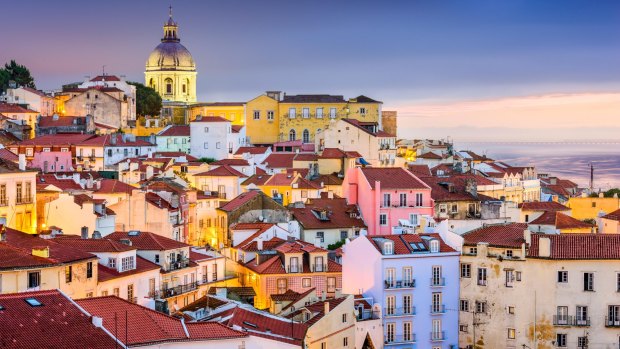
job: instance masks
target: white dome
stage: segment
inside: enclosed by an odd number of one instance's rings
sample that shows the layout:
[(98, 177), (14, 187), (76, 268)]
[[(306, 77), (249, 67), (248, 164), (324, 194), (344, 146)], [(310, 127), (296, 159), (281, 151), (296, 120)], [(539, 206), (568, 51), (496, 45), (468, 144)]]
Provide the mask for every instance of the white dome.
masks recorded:
[(196, 70), (195, 63), (191, 54), (183, 45), (178, 42), (163, 41), (151, 53), (146, 63), (146, 71), (163, 70), (171, 70), (194, 71)]

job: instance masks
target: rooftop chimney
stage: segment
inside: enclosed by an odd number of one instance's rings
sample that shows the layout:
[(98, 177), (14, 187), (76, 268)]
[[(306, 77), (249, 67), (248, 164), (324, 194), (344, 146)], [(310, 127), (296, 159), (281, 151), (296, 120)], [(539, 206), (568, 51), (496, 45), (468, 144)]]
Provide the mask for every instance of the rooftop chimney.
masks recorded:
[(100, 239), (102, 238), (101, 234), (98, 230), (94, 230), (96, 231), (93, 231), (92, 235), (92, 239)]
[(88, 239), (88, 228), (87, 226), (83, 226), (81, 229), (81, 238), (84, 239)]
[(329, 313), (330, 309), (330, 303), (327, 301), (325, 301), (324, 304), (324, 315), (327, 315)]
[(19, 154), (18, 159), (19, 168), (21, 171), (25, 171), (26, 169), (26, 155), (24, 154)]
[(120, 243), (130, 246), (132, 246), (132, 244), (131, 240), (126, 238), (123, 238), (119, 240)]
[(551, 253), (551, 240), (549, 237), (545, 236), (540, 236), (539, 239), (539, 257), (550, 257)]
[(257, 249), (260, 251), (264, 250), (263, 249), (263, 239), (259, 237), (256, 241), (257, 243)]

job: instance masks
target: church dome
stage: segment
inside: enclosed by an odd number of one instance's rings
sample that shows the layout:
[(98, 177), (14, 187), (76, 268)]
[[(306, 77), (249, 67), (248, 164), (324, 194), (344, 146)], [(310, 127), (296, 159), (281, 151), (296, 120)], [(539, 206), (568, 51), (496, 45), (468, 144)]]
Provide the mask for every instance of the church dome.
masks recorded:
[(192, 55), (183, 45), (178, 42), (170, 41), (162, 41), (151, 53), (146, 63), (146, 71), (157, 70), (176, 70), (195, 71), (196, 69)]

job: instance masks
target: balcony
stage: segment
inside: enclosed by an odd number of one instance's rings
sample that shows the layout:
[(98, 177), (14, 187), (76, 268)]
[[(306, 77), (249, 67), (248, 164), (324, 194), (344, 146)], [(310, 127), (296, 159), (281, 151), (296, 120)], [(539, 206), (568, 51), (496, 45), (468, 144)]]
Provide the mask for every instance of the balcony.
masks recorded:
[(410, 334), (412, 335), (388, 335), (384, 337), (384, 344), (387, 345), (393, 345), (407, 343), (414, 343), (416, 342), (416, 338), (415, 334)]
[(446, 338), (445, 331), (434, 331), (430, 333), (430, 340), (433, 341), (442, 341), (446, 340)]
[(327, 272), (328, 270), (328, 268), (326, 264), (316, 264), (312, 265), (312, 271), (315, 272)]
[(553, 322), (554, 326), (570, 326), (585, 327), (590, 326), (590, 319), (588, 316), (587, 318), (565, 315), (553, 315)]
[(5, 196), (4, 198), (1, 198), (0, 201), (0, 206), (8, 206), (8, 200)]
[(441, 304), (442, 305), (431, 305), (430, 308), (430, 312), (432, 315), (435, 314), (443, 314), (446, 312), (446, 308), (445, 305)]
[(430, 286), (433, 287), (441, 287), (445, 286), (445, 278), (443, 277), (434, 277), (430, 279)]
[(288, 265), (287, 268), (287, 272), (290, 273), (300, 273), (303, 271), (303, 267), (300, 265)]
[(385, 308), (384, 309), (384, 317), (390, 317), (407, 316), (411, 316), (416, 315), (416, 311), (415, 307), (411, 306), (409, 307), (403, 307), (395, 308), (397, 307), (389, 308), (391, 307)]
[(32, 202), (32, 198), (31, 196), (27, 196), (21, 197), (17, 196), (19, 197), (16, 197), (16, 202), (15, 200), (16, 205), (29, 204), (33, 203)]
[(395, 289), (410, 288), (414, 288), (415, 286), (415, 280), (385, 280), (384, 283), (384, 289)]
[(373, 320), (380, 319), (379, 313), (371, 310), (372, 309), (363, 309), (362, 311), (358, 313), (357, 317), (357, 321)]
[(159, 298), (163, 299), (172, 297), (196, 290), (197, 290), (199, 285), (198, 282), (193, 282), (191, 283), (183, 284), (168, 288), (163, 288), (159, 291), (155, 291), (153, 294), (154, 298)]
[(182, 259), (182, 260), (170, 263), (168, 267), (165, 271), (168, 272), (178, 270), (185, 268), (187, 268), (189, 265), (189, 259)]
[(608, 318), (610, 317), (605, 317), (605, 327), (612, 327), (616, 328), (620, 327), (620, 317), (616, 317)]

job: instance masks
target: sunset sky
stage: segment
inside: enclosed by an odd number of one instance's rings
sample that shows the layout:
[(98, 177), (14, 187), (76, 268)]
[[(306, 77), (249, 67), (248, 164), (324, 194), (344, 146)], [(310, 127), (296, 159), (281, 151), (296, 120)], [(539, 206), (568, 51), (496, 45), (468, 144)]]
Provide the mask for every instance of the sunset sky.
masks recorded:
[[(352, 97), (362, 93), (384, 101), (384, 109), (397, 109), (400, 113), (400, 137), (452, 137), (456, 139), (598, 139), (620, 139), (620, 1), (542, 1), (538, 0), (486, 1), (248, 1), (229, 0), (225, 1), (172, 1), (175, 20), (179, 22), (181, 41), (193, 54), (198, 70), (198, 96), (201, 101), (246, 101), (267, 90), (282, 90), (288, 93), (333, 93)], [(0, 26), (5, 34), (0, 42), (0, 64), (12, 58), (30, 67), (39, 88), (50, 89), (100, 73), (104, 64), (108, 73), (127, 76), (130, 80), (143, 81), (144, 64), (151, 50), (158, 44), (170, 1), (107, 1), (30, 1), (12, 2), (0, 11)]]

